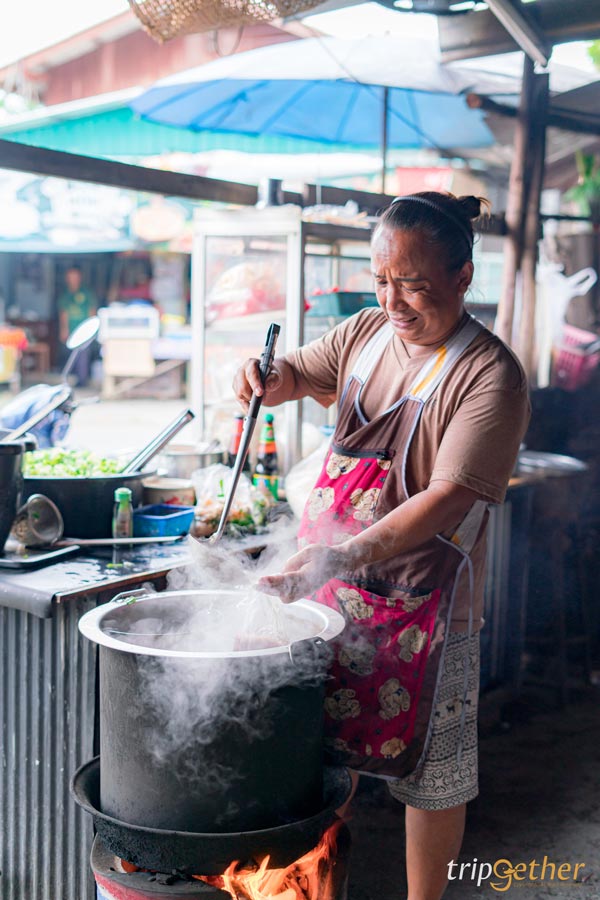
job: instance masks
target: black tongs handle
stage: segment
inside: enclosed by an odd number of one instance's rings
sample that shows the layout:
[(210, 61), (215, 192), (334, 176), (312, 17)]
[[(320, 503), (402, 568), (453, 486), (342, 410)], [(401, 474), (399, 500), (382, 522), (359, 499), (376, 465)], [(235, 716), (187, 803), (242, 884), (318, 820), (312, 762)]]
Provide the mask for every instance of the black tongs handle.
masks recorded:
[[(278, 324), (272, 323), (269, 327), (267, 334), (265, 345), (261, 354), (259, 366), (261, 380), (264, 387), (274, 360), (276, 346), (281, 328)], [(248, 408), (247, 418), (256, 419), (262, 403), (263, 396), (258, 396), (254, 392)]]

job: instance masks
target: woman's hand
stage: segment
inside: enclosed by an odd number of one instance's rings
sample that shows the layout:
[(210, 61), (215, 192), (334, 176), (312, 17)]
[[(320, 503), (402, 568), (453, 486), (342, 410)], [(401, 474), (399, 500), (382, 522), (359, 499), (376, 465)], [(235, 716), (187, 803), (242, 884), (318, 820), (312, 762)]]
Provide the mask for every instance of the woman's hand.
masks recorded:
[(258, 588), (266, 593), (278, 595), (284, 603), (289, 603), (304, 597), (308, 596), (335, 576), (342, 577), (347, 566), (346, 555), (338, 548), (314, 544), (306, 547), (294, 555), (287, 561), (280, 574), (264, 576), (258, 581)]
[(334, 576), (352, 582), (357, 569), (414, 550), (438, 534), (457, 527), (478, 497), (472, 490), (454, 483), (440, 481), (434, 483), (426, 490), (414, 495), (384, 517), (353, 537), (333, 547), (313, 544), (306, 547), (287, 561), (281, 573), (261, 578), (257, 586), (266, 593), (276, 594), (286, 603), (308, 596)]
[(235, 395), (246, 412), (253, 395), (264, 396), (265, 405), (275, 405), (289, 399), (282, 390), (285, 386), (285, 364), (283, 360), (276, 360), (271, 369), (264, 386), (262, 383), (258, 359), (252, 358), (247, 360), (237, 371), (233, 382), (233, 388)]

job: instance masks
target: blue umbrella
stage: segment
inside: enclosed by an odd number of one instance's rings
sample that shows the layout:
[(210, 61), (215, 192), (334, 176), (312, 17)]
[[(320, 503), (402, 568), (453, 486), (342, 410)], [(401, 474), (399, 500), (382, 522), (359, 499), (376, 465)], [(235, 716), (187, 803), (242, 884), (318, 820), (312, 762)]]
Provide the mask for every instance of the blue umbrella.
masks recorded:
[[(388, 148), (431, 148), (445, 151), (452, 148), (485, 147), (495, 143), (481, 111), (468, 109), (461, 93), (477, 87), (478, 92), (488, 87), (475, 70), (441, 66), (432, 43), (387, 36), (357, 39), (315, 38), (278, 44), (235, 55), (162, 79), (133, 102), (133, 109), (147, 120), (194, 130), (255, 135), (278, 135), (331, 144), (381, 148), (384, 167)], [(518, 90), (515, 79), (497, 76), (489, 92), (502, 93)]]

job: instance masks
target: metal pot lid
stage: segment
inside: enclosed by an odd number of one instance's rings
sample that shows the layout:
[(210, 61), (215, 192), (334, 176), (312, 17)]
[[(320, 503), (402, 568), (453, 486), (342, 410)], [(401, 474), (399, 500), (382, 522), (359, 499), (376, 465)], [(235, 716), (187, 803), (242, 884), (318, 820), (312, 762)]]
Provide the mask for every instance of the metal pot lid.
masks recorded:
[(189, 659), (237, 659), (283, 655), (289, 658), (292, 646), (303, 641), (314, 639), (327, 642), (338, 636), (346, 625), (341, 613), (304, 598), (292, 604), (282, 604), (280, 609), (285, 635), (282, 641), (266, 646), (255, 645), (249, 649), (235, 649), (236, 634), (256, 636), (252, 626), (257, 617), (251, 614), (249, 626), (244, 627), (244, 616), (247, 612), (244, 604), (245, 588), (234, 590), (194, 590), (148, 594), (136, 597), (124, 596), (87, 612), (79, 621), (79, 630), (88, 639), (106, 648), (139, 655)]

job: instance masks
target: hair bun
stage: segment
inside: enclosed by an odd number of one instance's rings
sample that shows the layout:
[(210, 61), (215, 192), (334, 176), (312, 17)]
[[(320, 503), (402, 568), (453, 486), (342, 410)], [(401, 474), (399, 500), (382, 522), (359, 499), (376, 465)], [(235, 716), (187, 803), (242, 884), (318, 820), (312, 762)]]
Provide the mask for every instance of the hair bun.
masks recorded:
[(457, 197), (457, 201), (465, 215), (471, 220), (479, 218), (482, 213), (482, 205), (488, 206), (489, 205), (485, 199), (471, 195)]

